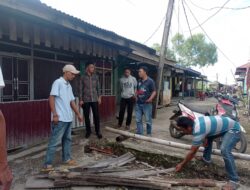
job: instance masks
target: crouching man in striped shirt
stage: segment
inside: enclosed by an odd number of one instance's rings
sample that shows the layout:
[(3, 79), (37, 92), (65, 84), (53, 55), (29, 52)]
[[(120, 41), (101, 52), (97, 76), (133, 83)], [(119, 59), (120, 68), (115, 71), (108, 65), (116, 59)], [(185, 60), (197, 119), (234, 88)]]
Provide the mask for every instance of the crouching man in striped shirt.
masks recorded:
[(239, 177), (237, 173), (233, 155), (232, 155), (231, 151), (240, 140), (241, 133), (240, 124), (237, 122), (227, 117), (217, 116), (203, 116), (199, 117), (193, 121), (193, 120), (187, 117), (182, 117), (178, 118), (177, 123), (177, 129), (186, 134), (193, 135), (192, 147), (190, 151), (186, 156), (184, 160), (176, 166), (176, 172), (181, 171), (186, 164), (193, 159), (200, 146), (203, 144), (205, 145), (205, 149), (203, 155), (202, 160), (207, 163), (211, 163), (211, 157), (213, 141), (216, 138), (220, 136), (222, 137), (221, 151), (225, 164), (225, 168), (228, 175), (230, 181), (225, 185), (223, 189), (228, 190), (233, 190), (239, 188)]

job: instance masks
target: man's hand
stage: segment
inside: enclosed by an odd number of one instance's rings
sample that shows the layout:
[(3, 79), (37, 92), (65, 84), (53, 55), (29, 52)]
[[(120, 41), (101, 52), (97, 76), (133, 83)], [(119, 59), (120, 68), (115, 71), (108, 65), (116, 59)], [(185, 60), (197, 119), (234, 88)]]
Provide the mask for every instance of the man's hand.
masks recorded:
[(81, 107), (84, 105), (84, 101), (80, 101), (79, 104)]
[(207, 147), (208, 145), (208, 139), (206, 137), (203, 144), (204, 147)]
[(101, 97), (99, 97), (98, 99), (98, 103), (100, 106), (101, 102)]
[(12, 172), (10, 170), (8, 166), (5, 166), (7, 167), (3, 170), (5, 171), (1, 171), (0, 176), (0, 184), (4, 185), (2, 186), (3, 190), (9, 190), (11, 186), (11, 181), (12, 183), (13, 177)]
[(137, 100), (137, 96), (135, 94), (132, 98), (132, 99), (135, 103)]
[(56, 126), (58, 124), (59, 120), (59, 116), (57, 114), (53, 114), (53, 122)]
[(180, 163), (176, 166), (176, 170), (174, 171), (179, 172), (183, 169), (183, 164), (181, 163)]
[(152, 103), (152, 99), (150, 98), (146, 100), (146, 103)]
[(81, 114), (78, 114), (77, 117), (80, 123), (81, 121), (81, 124), (84, 120)]

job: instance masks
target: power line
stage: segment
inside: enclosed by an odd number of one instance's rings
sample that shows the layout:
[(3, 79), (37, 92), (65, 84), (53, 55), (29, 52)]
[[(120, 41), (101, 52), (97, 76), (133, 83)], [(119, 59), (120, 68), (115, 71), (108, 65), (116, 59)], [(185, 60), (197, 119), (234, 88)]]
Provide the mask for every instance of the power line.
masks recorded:
[(184, 0), (183, 0), (190, 12), (197, 23), (201, 29), (207, 37), (217, 48), (226, 59), (235, 67), (237, 66), (234, 64), (234, 62), (232, 62), (226, 54), (219, 48), (209, 36), (205, 30), (201, 25), (196, 17), (190, 8)]
[[(228, 0), (218, 9), (220, 10), (218, 10), (214, 13), (211, 15), (206, 19), (202, 22), (200, 23), (201, 27), (203, 25), (211, 19), (216, 15), (225, 7), (227, 3), (229, 3), (230, 0)], [(190, 30), (194, 30), (200, 27), (198, 26), (200, 25), (196, 26)], [(187, 5), (187, 4), (185, 1), (186, 5)]]
[(145, 44), (157, 33), (164, 21), (166, 17), (164, 16), (160, 23), (156, 29), (154, 31), (147, 39), (143, 44)]
[[(196, 49), (195, 44), (193, 39), (193, 35), (192, 34), (190, 25), (188, 19), (186, 12), (186, 11), (183, 0), (182, 1), (182, 8), (183, 6), (184, 13), (188, 27), (189, 30), (192, 43), (192, 46), (194, 49), (196, 53)], [(193, 58), (191, 54), (191, 56), (191, 61)]]
[(220, 9), (220, 8), (224, 9), (235, 10), (242, 10), (250, 8), (250, 4), (249, 6), (241, 7), (222, 7), (218, 6), (210, 8), (205, 8), (200, 6), (196, 4), (191, 0), (188, 1), (194, 6), (202, 10), (209, 11), (216, 9)]
[(182, 0), (182, 4), (184, 12), (184, 13), (188, 27), (192, 41), (192, 46), (194, 44), (193, 35), (192, 34), (190, 25), (188, 19), (186, 12), (186, 11), (183, 0)]
[(180, 22), (180, 10), (179, 1), (181, 0), (178, 0), (178, 5), (177, 2), (174, 8), (173, 13), (175, 16), (177, 20), (177, 31), (179, 35), (180, 33), (183, 34), (183, 29)]
[(135, 7), (137, 6), (130, 0), (126, 0), (126, 2)]

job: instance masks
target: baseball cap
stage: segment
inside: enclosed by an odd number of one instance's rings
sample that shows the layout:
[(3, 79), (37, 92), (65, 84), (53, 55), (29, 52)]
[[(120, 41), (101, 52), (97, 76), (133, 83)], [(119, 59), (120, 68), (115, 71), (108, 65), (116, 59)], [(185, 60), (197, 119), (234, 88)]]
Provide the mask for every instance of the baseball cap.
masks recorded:
[(63, 68), (63, 72), (65, 73), (66, 72), (70, 72), (74, 74), (78, 74), (81, 72), (79, 71), (72, 65), (68, 64), (69, 65), (65, 65)]

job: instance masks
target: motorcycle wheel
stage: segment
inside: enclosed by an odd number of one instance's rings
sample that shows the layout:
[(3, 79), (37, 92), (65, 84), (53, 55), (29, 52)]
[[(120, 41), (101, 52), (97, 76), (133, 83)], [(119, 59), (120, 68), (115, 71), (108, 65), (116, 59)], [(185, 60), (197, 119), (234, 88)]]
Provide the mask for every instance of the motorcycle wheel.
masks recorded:
[[(236, 145), (233, 150), (233, 152), (241, 153), (245, 153), (247, 149), (247, 141), (246, 137), (242, 132), (240, 140)], [(221, 143), (221, 139), (217, 141), (216, 140), (217, 149), (220, 149)]]
[(180, 132), (175, 128), (173, 123), (171, 121), (169, 128), (169, 130), (171, 137), (178, 139), (179, 139), (185, 135), (186, 134), (184, 134)]

